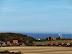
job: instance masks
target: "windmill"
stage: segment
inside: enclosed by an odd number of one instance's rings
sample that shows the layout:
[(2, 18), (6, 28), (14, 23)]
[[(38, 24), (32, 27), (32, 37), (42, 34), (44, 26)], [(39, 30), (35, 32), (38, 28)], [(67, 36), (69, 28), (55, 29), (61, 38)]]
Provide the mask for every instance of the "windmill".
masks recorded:
[(59, 34), (59, 38), (62, 39), (62, 34)]

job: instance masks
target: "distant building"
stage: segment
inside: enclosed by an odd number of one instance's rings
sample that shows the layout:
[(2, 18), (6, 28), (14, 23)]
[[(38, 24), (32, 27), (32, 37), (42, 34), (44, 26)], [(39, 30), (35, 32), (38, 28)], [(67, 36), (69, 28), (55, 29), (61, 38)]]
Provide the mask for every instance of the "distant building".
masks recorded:
[(60, 42), (62, 43), (58, 43), (58, 45), (64, 45), (64, 43)]
[(57, 43), (53, 43), (53, 45), (57, 46), (59, 44)]
[(2, 41), (0, 41), (0, 46), (3, 47), (1, 46), (6, 46), (6, 43)]
[(48, 43), (48, 46), (52, 46), (54, 44), (52, 43)]
[(48, 37), (47, 40), (56, 40), (56, 38), (52, 37)]
[(69, 43), (65, 43), (63, 44), (69, 46), (71, 44)]
[(62, 34), (59, 34), (59, 39), (62, 39)]
[(22, 42), (22, 46), (25, 46), (24, 42), (23, 44)]
[(14, 46), (19, 45), (18, 40), (13, 40), (13, 45), (16, 45)]
[(4, 42), (3, 41), (2, 46), (6, 46), (6, 43)]
[(53, 38), (53, 40), (56, 40), (56, 38)]
[(19, 46), (25, 46), (25, 44), (21, 42), (19, 42)]
[(8, 42), (7, 40), (7, 45), (11, 45), (10, 46), (12, 45), (9, 40)]
[(40, 40), (40, 38), (35, 39), (38, 40)]

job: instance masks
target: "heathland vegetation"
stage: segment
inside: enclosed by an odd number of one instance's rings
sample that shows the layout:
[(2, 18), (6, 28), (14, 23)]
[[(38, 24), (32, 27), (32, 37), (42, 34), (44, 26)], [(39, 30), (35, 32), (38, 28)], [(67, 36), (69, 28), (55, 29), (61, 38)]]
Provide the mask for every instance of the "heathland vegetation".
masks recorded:
[(5, 42), (10, 41), (12, 43), (13, 40), (18, 40), (18, 42), (22, 42), (26, 44), (27, 45), (31, 44), (35, 39), (29, 36), (16, 33), (0, 33), (0, 41), (4, 41)]
[[(71, 43), (72, 43), (72, 39), (63, 39), (59, 37), (59, 38), (47, 37), (46, 39), (43, 40), (41, 40), (38, 38), (38, 39), (35, 39), (29, 36), (31, 36), (23, 35), (23, 34), (19, 34), (19, 33), (0, 33), (0, 41), (1, 43), (0, 44), (1, 46), (11, 46), (12, 45), (12, 46), (24, 46), (24, 45), (27, 45), (28, 46), (28, 45), (31, 46), (33, 45), (36, 46), (36, 45), (47, 45), (51, 43), (53, 44), (57, 43), (60, 44), (60, 43), (63, 43), (66, 44), (66, 45), (69, 44), (69, 45), (72, 45)], [(15, 40), (18, 40), (18, 43), (17, 42), (15, 42)], [(6, 45), (5, 45), (6, 42)], [(13, 41), (14, 40), (14, 42)], [(9, 42), (11, 42), (9, 43)], [(15, 42), (15, 43), (14, 42)]]

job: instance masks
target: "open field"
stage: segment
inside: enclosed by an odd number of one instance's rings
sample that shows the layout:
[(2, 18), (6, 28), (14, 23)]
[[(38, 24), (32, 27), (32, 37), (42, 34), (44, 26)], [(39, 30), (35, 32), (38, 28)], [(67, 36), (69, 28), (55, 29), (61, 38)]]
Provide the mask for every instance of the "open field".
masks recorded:
[(72, 47), (54, 47), (50, 46), (52, 47), (48, 46), (37, 46), (39, 47), (35, 46), (26, 46), (22, 47), (0, 47), (0, 51), (1, 51), (7, 50), (11, 52), (16, 52), (20, 51), (24, 54), (72, 54)]
[(57, 40), (55, 41), (44, 41), (38, 42), (40, 41), (36, 42), (32, 42), (35, 44), (33, 45), (39, 44), (43, 44), (54, 43), (58, 43), (62, 42), (63, 43), (68, 43), (66, 42), (71, 43), (72, 43), (72, 40)]

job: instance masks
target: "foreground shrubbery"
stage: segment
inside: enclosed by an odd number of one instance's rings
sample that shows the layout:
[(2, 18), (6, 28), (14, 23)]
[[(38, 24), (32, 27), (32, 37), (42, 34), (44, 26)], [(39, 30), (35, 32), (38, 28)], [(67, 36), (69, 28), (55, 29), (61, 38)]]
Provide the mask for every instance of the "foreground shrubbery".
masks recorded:
[(23, 54), (20, 52), (15, 52), (17, 53), (13, 52), (5, 51), (1, 51), (0, 54)]

